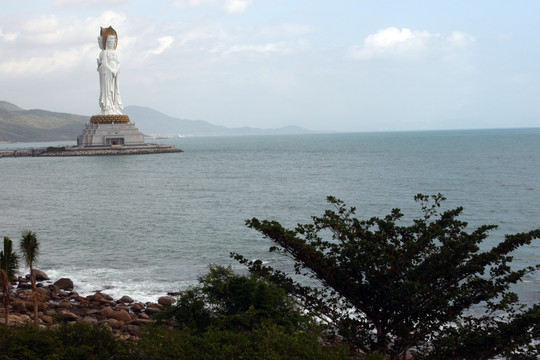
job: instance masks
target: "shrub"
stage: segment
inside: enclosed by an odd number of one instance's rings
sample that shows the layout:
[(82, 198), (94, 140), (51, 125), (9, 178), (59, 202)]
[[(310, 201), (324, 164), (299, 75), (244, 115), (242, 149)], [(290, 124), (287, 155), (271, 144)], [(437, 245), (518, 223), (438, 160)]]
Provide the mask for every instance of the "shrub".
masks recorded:
[(180, 328), (189, 328), (201, 332), (212, 326), (222, 329), (241, 330), (250, 331), (264, 323), (270, 322), (293, 330), (302, 326), (306, 321), (282, 289), (264, 280), (251, 276), (243, 276), (236, 274), (229, 268), (218, 266), (211, 266), (209, 273), (199, 279), (200, 285), (182, 292), (176, 304), (168, 309), (160, 318), (172, 318)]

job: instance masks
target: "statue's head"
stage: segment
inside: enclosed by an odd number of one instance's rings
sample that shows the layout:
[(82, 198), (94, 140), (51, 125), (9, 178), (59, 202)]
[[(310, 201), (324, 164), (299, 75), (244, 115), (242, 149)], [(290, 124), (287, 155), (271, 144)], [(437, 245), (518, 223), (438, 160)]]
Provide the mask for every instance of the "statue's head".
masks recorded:
[(112, 50), (116, 48), (116, 36), (110, 35), (107, 37), (106, 44), (106, 50)]
[[(117, 45), (117, 41), (118, 37), (116, 31), (111, 27), (113, 26), (109, 26), (108, 28), (101, 27), (100, 34), (102, 41), (102, 47), (100, 46), (101, 49), (116, 49)], [(109, 36), (110, 37), (114, 37), (114, 44), (111, 48), (107, 46)]]

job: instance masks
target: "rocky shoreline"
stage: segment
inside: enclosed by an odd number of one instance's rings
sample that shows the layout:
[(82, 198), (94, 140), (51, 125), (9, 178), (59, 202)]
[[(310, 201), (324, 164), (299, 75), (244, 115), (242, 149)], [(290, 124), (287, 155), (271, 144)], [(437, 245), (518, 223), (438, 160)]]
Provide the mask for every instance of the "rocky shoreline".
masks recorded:
[(10, 151), (0, 151), (0, 158), (5, 157), (47, 157), (70, 156), (92, 156), (115, 155), (136, 155), (145, 154), (168, 153), (184, 152), (182, 150), (177, 148), (173, 145), (159, 144), (147, 144), (142, 146), (116, 146), (91, 148), (69, 147), (53, 147), (33, 149), (22, 149)]
[[(153, 322), (151, 316), (174, 304), (176, 299), (170, 294), (159, 298), (157, 303), (149, 302), (143, 303), (135, 301), (127, 295), (116, 300), (101, 291), (97, 291), (93, 294), (84, 297), (73, 291), (74, 283), (68, 278), (62, 278), (52, 282), (46, 274), (39, 270), (34, 270), (37, 282), (38, 314), (40, 326), (47, 326), (59, 322), (80, 322), (95, 325), (103, 325), (109, 327), (114, 334), (120, 336), (140, 336), (140, 327)], [(31, 290), (30, 275), (14, 280), (11, 287), (9, 324), (14, 326), (29, 324), (33, 324), (33, 304)], [(3, 300), (0, 309), (0, 323), (4, 325), (4, 307)]]

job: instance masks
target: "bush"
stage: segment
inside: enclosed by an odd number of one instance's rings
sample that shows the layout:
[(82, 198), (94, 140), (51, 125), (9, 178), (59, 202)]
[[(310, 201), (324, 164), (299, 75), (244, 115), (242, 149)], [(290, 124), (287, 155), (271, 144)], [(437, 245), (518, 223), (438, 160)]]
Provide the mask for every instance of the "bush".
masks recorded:
[(243, 276), (236, 274), (229, 268), (218, 266), (211, 266), (209, 273), (199, 279), (200, 285), (181, 292), (176, 304), (169, 308), (160, 318), (172, 318), (180, 328), (188, 328), (201, 332), (205, 331), (211, 326), (222, 329), (250, 331), (268, 322), (293, 330), (300, 328), (306, 324), (306, 318), (302, 316), (288, 297), (284, 290), (264, 280), (251, 276)]
[(350, 359), (348, 348), (342, 346), (326, 347), (320, 344), (318, 336), (314, 332), (300, 331), (292, 334), (277, 325), (259, 327), (252, 332), (248, 332), (216, 329), (212, 327), (202, 333), (195, 334), (188, 329), (178, 330), (168, 330), (157, 327), (148, 328), (146, 333), (137, 345), (137, 359), (146, 360), (177, 359), (220, 360), (250, 359), (267, 360), (298, 360), (302, 359), (319, 360)]
[(129, 343), (116, 339), (112, 333), (107, 328), (88, 325), (79, 323), (77, 324), (65, 324), (55, 329), (50, 328), (41, 329), (34, 326), (18, 327), (0, 327), (0, 360), (20, 360), (42, 359), (59, 360), (66, 359), (73, 360), (82, 359), (86, 360), (117, 359), (127, 359)]

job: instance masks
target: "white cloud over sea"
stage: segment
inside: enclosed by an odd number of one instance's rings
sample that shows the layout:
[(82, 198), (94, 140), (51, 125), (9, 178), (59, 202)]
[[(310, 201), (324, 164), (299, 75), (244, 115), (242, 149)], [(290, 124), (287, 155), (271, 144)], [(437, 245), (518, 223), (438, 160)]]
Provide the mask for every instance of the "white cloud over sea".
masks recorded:
[(353, 45), (349, 47), (348, 55), (353, 59), (358, 60), (370, 60), (388, 58), (416, 59), (421, 58), (433, 51), (437, 51), (448, 47), (461, 46), (466, 46), (474, 42), (474, 36), (459, 31), (455, 31), (447, 35), (443, 35), (439, 33), (433, 33), (423, 30), (413, 30), (406, 28), (389, 27), (378, 31), (365, 37), (360, 45)]

